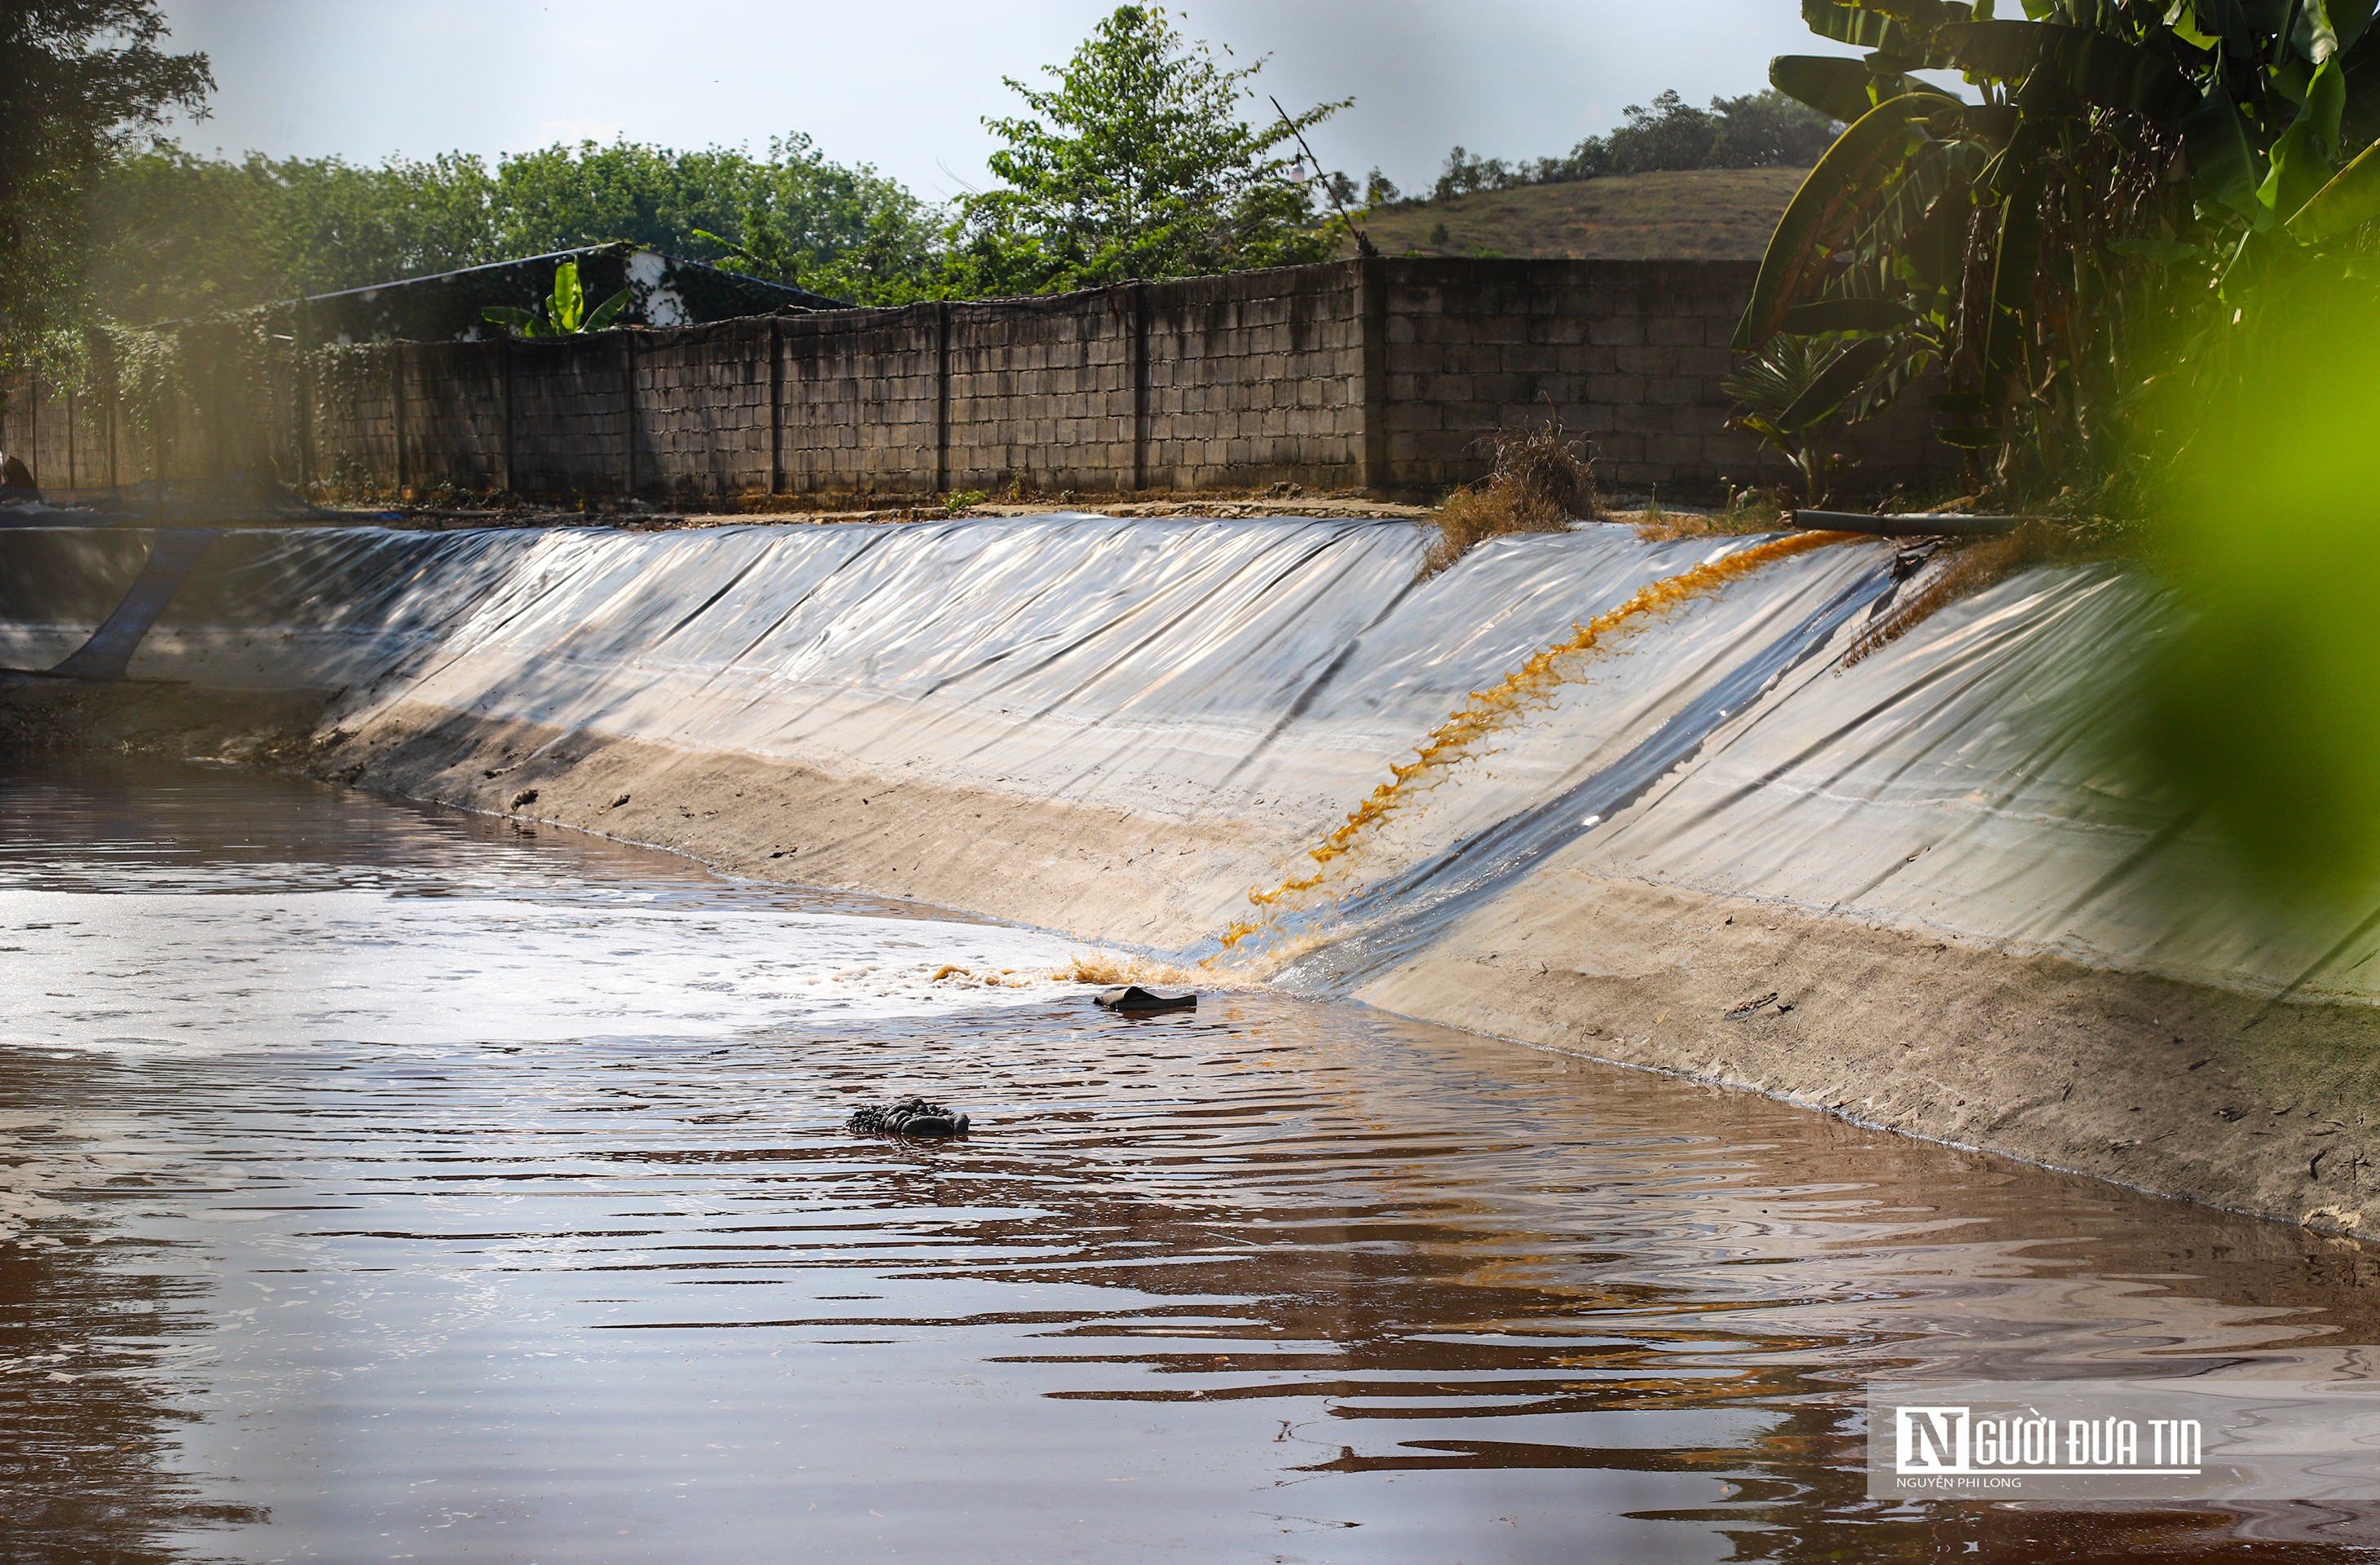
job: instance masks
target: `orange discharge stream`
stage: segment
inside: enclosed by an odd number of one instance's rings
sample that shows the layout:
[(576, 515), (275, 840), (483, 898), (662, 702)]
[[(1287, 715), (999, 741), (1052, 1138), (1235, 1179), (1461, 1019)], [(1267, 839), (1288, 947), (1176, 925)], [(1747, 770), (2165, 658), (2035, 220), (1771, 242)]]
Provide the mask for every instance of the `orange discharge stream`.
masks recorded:
[[(1803, 532), (1742, 549), (1644, 587), (1618, 607), (1573, 627), (1571, 635), (1536, 652), (1521, 667), (1484, 691), (1473, 693), (1467, 703), (1427, 736), (1412, 762), (1391, 766), (1391, 779), (1378, 785), (1327, 839), (1307, 852), (1318, 867), (1313, 875), (1288, 880), (1271, 891), (1251, 890), (1248, 900), (1258, 908), (1275, 911), (1285, 899), (1318, 889), (1329, 876), (1333, 863), (1348, 855), (1365, 836), (1406, 806), (1452, 765), (1468, 757), (1479, 744), (1518, 715), (1548, 705), (1566, 677), (1564, 661), (1595, 648), (1602, 637), (1633, 619), (1717, 588), (1768, 563), (1859, 536), (1828, 532)], [(1271, 911), (1231, 925), (1220, 940), (1224, 953), (1271, 922)]]

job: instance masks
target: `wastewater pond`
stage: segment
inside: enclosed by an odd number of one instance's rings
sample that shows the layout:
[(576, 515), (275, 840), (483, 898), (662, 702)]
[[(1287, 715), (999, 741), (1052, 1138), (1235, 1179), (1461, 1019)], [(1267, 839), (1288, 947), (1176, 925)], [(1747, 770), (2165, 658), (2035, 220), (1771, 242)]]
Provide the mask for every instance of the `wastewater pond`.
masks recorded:
[[(2360, 1362), (2378, 1326), (2373, 1258), (2354, 1244), (1851, 1126), (1783, 1104), (1273, 993), (1209, 994), (1195, 1013), (1118, 1018), (1053, 978), (1075, 942), (895, 903), (726, 880), (665, 854), (227, 769), (91, 760), (10, 763), (0, 799), (0, 1557), (12, 1560), (983, 1561), (2330, 1560), (2366, 1558), (2322, 1535), (2215, 1510), (1867, 1498), (1864, 1386), (1912, 1375), (2098, 1378)], [(855, 1108), (916, 1091), (972, 1113), (964, 1142), (905, 1142), (848, 1133)]]

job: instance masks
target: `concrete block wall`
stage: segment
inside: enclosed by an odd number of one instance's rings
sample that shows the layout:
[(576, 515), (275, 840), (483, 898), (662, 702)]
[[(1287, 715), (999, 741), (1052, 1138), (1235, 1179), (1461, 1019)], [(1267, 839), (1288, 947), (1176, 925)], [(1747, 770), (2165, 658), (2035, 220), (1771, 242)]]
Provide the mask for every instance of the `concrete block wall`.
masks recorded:
[(70, 489), (99, 489), (147, 476), (144, 471), (121, 467), (127, 447), (111, 426), (114, 408), (108, 401), (60, 388), (29, 387), (25, 396), (14, 399), (5, 419), (0, 419), (0, 450), (48, 454), (41, 478), (56, 486)]
[(590, 336), (464, 346), (505, 360), (509, 390), (512, 489), (526, 494), (552, 497), (629, 494), (639, 491), (632, 405), (639, 333), (615, 332)]
[(103, 490), (149, 479), (154, 474), (147, 410), (120, 405), (115, 397), (71, 386), (46, 384), (30, 376), (16, 375), (0, 383), (0, 448), (25, 460), (43, 485), (59, 490)]
[[(1721, 386), (1739, 360), (1729, 346), (1757, 273), (1755, 262), (1512, 261), (1486, 269), (1474, 261), (1432, 260), (1386, 261), (1387, 462), (1396, 488), (1427, 491), (1475, 477), (1494, 434), (1558, 418), (1566, 431), (1586, 440), (1604, 486), (1627, 491), (1706, 491), (1725, 483), (1779, 483), (1793, 477), (1786, 463), (1751, 435), (1727, 428), (1732, 402)], [(1856, 483), (1878, 490), (1954, 469), (1956, 463), (1927, 430), (1922, 403), (1913, 397), (1892, 417), (1852, 431)]]
[(944, 488), (994, 491), (1019, 479), (1039, 491), (1133, 490), (1135, 486), (1137, 309), (1132, 288), (1116, 288), (1092, 293), (949, 308), (947, 444)]
[(398, 345), (375, 345), (325, 349), (306, 357), (307, 402), (297, 479), (323, 484), (342, 491), (365, 492), (396, 489), (400, 484), (396, 385)]
[(426, 488), (440, 484), (475, 492), (510, 488), (507, 462), (504, 358), (462, 343), (397, 344), (393, 372), (401, 379), (401, 415), (396, 434), (405, 486)]
[[(16, 385), (0, 432), (41, 471), (69, 456), (81, 475), (84, 424), (115, 430), (115, 482), (145, 477), (159, 459), (178, 477), (270, 464), (289, 480), (358, 491), (504, 490), (546, 498), (638, 494), (689, 507), (747, 507), (774, 495), (911, 499), (970, 489), (1092, 493), (1258, 488), (1281, 482), (1427, 497), (1485, 471), (1492, 434), (1556, 419), (1590, 444), (1606, 489), (1702, 499), (1732, 483), (1783, 481), (1784, 464), (1728, 425), (1729, 339), (1754, 281), (1751, 263), (1489, 261), (1410, 257), (1123, 286), (1050, 297), (830, 311), (576, 338), (295, 350), (194, 327), (158, 418), (159, 458), (118, 407), (79, 410), (74, 441), (41, 387)], [(1932, 439), (1923, 400), (1912, 395), (1887, 417), (1848, 431), (1850, 490), (1870, 491), (1956, 471), (1955, 455)]]
[(675, 503), (696, 505), (743, 501), (771, 491), (773, 321), (759, 318), (634, 334), (634, 449), (638, 491)]
[(1371, 481), (1365, 469), (1364, 305), (1366, 294), (1360, 273), (1333, 265), (1259, 274), (1277, 281), (1262, 292), (1234, 286), (1237, 278), (1220, 277), (1150, 285), (1146, 289), (1145, 487), (1186, 490), (1256, 486), (1288, 480), (1315, 488), (1360, 488)]
[(837, 311), (776, 319), (780, 431), (779, 482), (782, 491), (797, 494), (931, 494), (950, 486), (940, 480), (942, 346), (948, 305), (924, 304), (894, 309)]

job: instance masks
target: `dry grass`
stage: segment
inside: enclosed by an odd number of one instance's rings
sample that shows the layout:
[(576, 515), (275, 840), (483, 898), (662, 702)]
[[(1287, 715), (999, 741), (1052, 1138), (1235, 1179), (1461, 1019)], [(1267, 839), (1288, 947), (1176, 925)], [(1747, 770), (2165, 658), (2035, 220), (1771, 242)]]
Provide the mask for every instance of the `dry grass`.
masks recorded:
[(1426, 577), (1447, 569), (1473, 547), (1488, 538), (1521, 533), (1561, 531), (1574, 519), (1593, 518), (1598, 510), (1590, 461), (1577, 443), (1565, 439), (1558, 421), (1536, 430), (1494, 436), (1495, 458), (1488, 479), (1452, 492), (1431, 516), (1440, 535), (1429, 544), (1419, 576)]
[(1894, 642), (1945, 606), (1986, 589), (2018, 570), (2049, 556), (2058, 541), (2056, 534), (2042, 523), (2029, 521), (2005, 536), (1967, 544), (1951, 554), (1940, 571), (1883, 618), (1864, 631), (1845, 652), (1841, 666), (1846, 669)]
[(1717, 513), (1670, 512), (1651, 502), (1637, 517), (1634, 526), (1637, 536), (1645, 542), (1664, 542), (1682, 538), (1750, 534), (1783, 530), (1787, 500), (1782, 491), (1746, 489), (1731, 491), (1726, 506)]

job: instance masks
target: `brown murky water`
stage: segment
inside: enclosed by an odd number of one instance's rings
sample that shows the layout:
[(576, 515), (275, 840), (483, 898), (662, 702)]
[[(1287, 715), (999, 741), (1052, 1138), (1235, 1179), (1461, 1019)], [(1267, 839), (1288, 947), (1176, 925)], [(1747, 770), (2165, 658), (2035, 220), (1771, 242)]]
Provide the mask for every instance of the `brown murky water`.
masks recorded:
[[(2336, 1365), (2375, 1338), (2374, 1260), (2354, 1245), (1847, 1127), (1791, 1108), (1384, 1018), (1258, 994), (1152, 1021), (1111, 1018), (1054, 986), (990, 996), (922, 980), (945, 959), (1024, 965), (1067, 942), (865, 901), (727, 884), (660, 855), (225, 771), (81, 763), (0, 776), (0, 1496), (6, 1559), (1004, 1560), (2349, 1559), (2346, 1547), (2248, 1540), (2221, 1514), (2066, 1512), (1864, 1498), (1863, 1385), (1907, 1372), (2100, 1377), (2247, 1363)], [(967, 1107), (979, 1129), (963, 1145), (897, 1145), (844, 1134), (852, 1106), (919, 1087)]]

